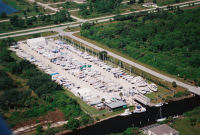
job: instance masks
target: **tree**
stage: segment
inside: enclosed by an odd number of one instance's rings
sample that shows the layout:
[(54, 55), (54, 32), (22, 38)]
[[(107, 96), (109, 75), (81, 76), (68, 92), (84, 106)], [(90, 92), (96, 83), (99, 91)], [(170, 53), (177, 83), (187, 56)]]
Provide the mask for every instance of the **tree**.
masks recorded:
[(36, 89), (40, 87), (44, 84), (48, 82), (51, 82), (51, 80), (50, 76), (42, 74), (42, 75), (33, 76), (31, 79), (30, 78), (28, 82), (27, 82), (31, 89), (35, 90)]
[(123, 93), (121, 92), (120, 91), (119, 95), (121, 98), (122, 100)]
[(92, 12), (94, 11), (98, 13), (112, 12), (112, 11), (117, 9), (120, 5), (122, 1), (123, 0), (99, 0), (97, 1), (91, 0), (88, 1), (89, 5), (89, 11)]
[(138, 2), (139, 4), (144, 3), (144, 0), (138, 0)]
[(129, 4), (133, 4), (137, 2), (134, 0), (130, 0), (129, 3)]
[(28, 11), (24, 10), (23, 11), (24, 16), (27, 16), (27, 12)]
[(80, 125), (80, 124), (79, 120), (72, 118), (71, 117), (68, 121), (67, 126), (68, 129), (73, 130), (77, 129)]
[(19, 17), (18, 23), (19, 27), (24, 28), (25, 27), (25, 23), (24, 19), (20, 18)]
[(190, 118), (190, 124), (191, 126), (195, 126), (196, 125), (197, 119), (195, 118)]
[(133, 128), (128, 128), (121, 134), (124, 135), (134, 135), (132, 129)]
[(39, 12), (37, 3), (35, 1), (34, 3), (34, 8), (35, 12)]
[(170, 116), (167, 118), (169, 122), (173, 122), (173, 120), (174, 120), (172, 116)]
[(42, 133), (43, 131), (43, 127), (40, 125), (39, 124), (36, 128), (36, 132), (38, 133)]
[(175, 0), (175, 3), (179, 3), (181, 1), (179, 0)]
[(99, 117), (94, 118), (97, 120), (95, 121), (99, 121), (100, 120)]
[(9, 50), (5, 49), (3, 49), (0, 54), (0, 62), (13, 62), (14, 60), (11, 56), (11, 52)]
[[(0, 90), (7, 90), (13, 87), (13, 80), (10, 78), (9, 78), (7, 74), (5, 75), (0, 74)], [(1, 69), (0, 71), (2, 72)]]
[(177, 85), (175, 81), (173, 81), (172, 84), (173, 87), (177, 87)]
[(81, 115), (80, 121), (81, 125), (85, 125), (89, 123), (91, 119), (89, 115), (85, 114), (82, 116)]
[(106, 60), (108, 56), (107, 57), (107, 52), (106, 51), (102, 51), (100, 52), (99, 53), (99, 59), (104, 60)]
[(157, 3), (157, 0), (153, 0), (153, 3)]
[(81, 29), (84, 30), (89, 30), (90, 28), (93, 24), (91, 23), (86, 22), (82, 24)]
[(105, 98), (103, 98), (100, 100), (104, 103), (105, 102)]
[(0, 18), (7, 18), (8, 17), (6, 13), (4, 12), (2, 12), (0, 16)]
[(19, 16), (17, 15), (13, 15), (15, 16), (10, 17), (10, 24), (14, 26), (14, 27), (18, 27), (20, 25), (18, 24)]
[[(79, 7), (79, 14), (82, 16), (86, 16), (90, 14), (89, 10), (87, 9), (87, 5), (83, 4), (82, 3)], [(90, 9), (92, 9), (91, 7)]]
[(55, 24), (59, 23), (69, 21), (73, 20), (72, 19), (70, 16), (69, 12), (65, 10), (61, 10), (60, 12), (56, 12), (56, 13), (53, 17), (54, 23), (57, 23)]

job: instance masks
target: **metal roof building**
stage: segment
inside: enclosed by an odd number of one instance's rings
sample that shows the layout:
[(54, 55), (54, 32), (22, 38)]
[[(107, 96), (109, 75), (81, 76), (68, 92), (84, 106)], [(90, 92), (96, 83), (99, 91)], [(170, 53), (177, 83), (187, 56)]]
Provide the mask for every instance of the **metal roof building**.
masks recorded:
[(27, 43), (29, 46), (34, 46), (39, 45), (46, 46), (47, 44), (47, 42), (45, 38), (44, 37), (41, 37), (37, 38), (29, 39), (28, 38)]
[(126, 103), (120, 100), (121, 101), (117, 101), (109, 103), (105, 103), (105, 105), (109, 108), (113, 110), (114, 109), (116, 109), (122, 107), (126, 107), (127, 106)]

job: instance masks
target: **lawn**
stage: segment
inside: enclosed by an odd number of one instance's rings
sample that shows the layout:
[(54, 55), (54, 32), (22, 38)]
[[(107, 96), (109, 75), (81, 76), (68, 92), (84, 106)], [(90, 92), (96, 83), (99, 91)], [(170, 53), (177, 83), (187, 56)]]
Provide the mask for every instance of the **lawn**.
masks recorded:
[(183, 117), (181, 117), (177, 119), (174, 120), (174, 122), (170, 123), (169, 122), (170, 126), (171, 126), (178, 131), (179, 131), (180, 135), (199, 135), (200, 131), (200, 106), (196, 108), (191, 111), (184, 113)]
[(162, 98), (166, 98), (168, 96), (172, 96), (173, 94), (173, 92), (167, 89), (160, 86), (158, 86), (158, 92), (154, 92), (144, 95), (151, 99), (151, 102), (155, 103), (163, 101), (162, 100)]
[[(198, 125), (192, 126), (190, 124), (190, 120), (189, 118), (185, 118), (183, 119), (179, 119), (175, 120), (174, 124), (173, 122), (174, 128), (180, 132), (180, 135), (199, 135), (200, 131), (200, 123), (196, 124)], [(198, 119), (200, 117), (199, 115)]]

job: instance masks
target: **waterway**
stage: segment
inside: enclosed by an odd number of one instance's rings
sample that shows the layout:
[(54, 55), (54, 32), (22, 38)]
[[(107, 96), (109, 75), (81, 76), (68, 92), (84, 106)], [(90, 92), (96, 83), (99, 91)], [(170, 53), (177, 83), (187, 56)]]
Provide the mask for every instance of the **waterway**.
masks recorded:
[[(200, 105), (200, 98), (199, 96), (195, 96), (195, 97), (190, 98), (179, 101), (175, 101), (164, 105), (160, 108), (161, 107), (146, 107), (147, 111), (143, 113), (134, 114), (124, 117), (119, 116), (103, 121), (91, 126), (84, 128), (73, 133), (70, 134), (77, 135), (104, 135), (112, 133), (119, 133), (125, 130), (129, 127), (133, 127), (133, 126), (137, 127), (141, 127), (155, 123), (158, 118), (160, 118), (161, 113), (162, 115), (162, 117), (175, 116), (183, 114), (183, 113), (191, 110), (196, 107)], [(160, 114), (160, 110), (161, 108), (161, 112)]]
[(8, 14), (11, 14), (17, 12), (17, 10), (11, 6), (8, 5), (1, 0), (0, 1), (0, 13), (4, 12)]

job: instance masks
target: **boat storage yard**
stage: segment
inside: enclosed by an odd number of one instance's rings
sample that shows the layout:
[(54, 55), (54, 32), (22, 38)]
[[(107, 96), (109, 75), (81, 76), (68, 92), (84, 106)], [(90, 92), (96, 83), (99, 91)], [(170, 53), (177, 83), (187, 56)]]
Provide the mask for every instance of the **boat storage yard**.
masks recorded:
[(115, 68), (110, 65), (108, 65), (94, 56), (89, 55), (89, 54), (78, 49), (71, 45), (58, 40), (50, 39), (46, 39), (42, 37), (41, 38), (29, 39), (25, 41), (18, 42), (18, 48), (12, 48), (13, 52), (14, 50), (18, 56), (29, 61), (48, 74), (51, 75), (52, 79), (77, 96), (90, 105), (96, 107), (94, 108), (100, 109), (104, 107), (103, 101), (105, 100), (105, 103), (108, 104), (115, 102), (124, 101), (128, 105), (139, 105), (133, 100), (136, 100), (146, 105), (150, 105), (150, 99), (144, 96), (144, 94), (157, 91), (157, 87), (154, 83), (149, 84), (146, 80), (139, 76), (133, 76), (129, 75), (123, 71), (119, 68)]

